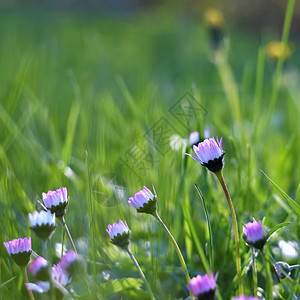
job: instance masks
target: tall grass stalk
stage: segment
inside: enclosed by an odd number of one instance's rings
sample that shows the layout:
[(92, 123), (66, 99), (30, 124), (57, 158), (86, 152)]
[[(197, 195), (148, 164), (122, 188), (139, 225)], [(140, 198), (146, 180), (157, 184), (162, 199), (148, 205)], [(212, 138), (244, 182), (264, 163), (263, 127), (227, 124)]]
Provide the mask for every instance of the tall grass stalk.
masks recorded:
[(201, 191), (195, 182), (194, 185), (197, 191), (200, 198), (201, 198), (204, 209), (206, 220), (208, 226), (209, 236), (209, 243), (210, 261), (210, 268), (214, 273), (214, 250), (213, 241), (213, 237), (210, 220), (204, 197)]
[(274, 78), (274, 82), (273, 82), (269, 105), (267, 111), (266, 117), (263, 119), (262, 132), (265, 132), (267, 127), (270, 126), (270, 119), (274, 112), (276, 108), (280, 83), (282, 76), (282, 72), (285, 58), (284, 55), (285, 51), (285, 47), (287, 47), (291, 25), (292, 22), (295, 3), (295, 0), (288, 0), (285, 16), (282, 36), (281, 41), (283, 43), (284, 47), (283, 51), (281, 51), (276, 67)]

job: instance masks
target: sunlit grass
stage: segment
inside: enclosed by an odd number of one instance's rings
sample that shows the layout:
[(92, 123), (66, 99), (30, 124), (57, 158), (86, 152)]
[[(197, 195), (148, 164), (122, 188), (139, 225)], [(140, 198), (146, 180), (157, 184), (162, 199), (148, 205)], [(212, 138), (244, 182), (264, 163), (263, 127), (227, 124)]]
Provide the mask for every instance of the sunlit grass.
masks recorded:
[[(188, 19), (183, 13), (155, 11), (122, 17), (75, 16), (41, 11), (33, 13), (6, 12), (0, 15), (0, 214), (1, 242), (20, 237), (32, 235), (33, 249), (42, 254), (41, 242), (30, 231), (28, 224), (28, 213), (40, 208), (36, 200), (41, 198), (42, 193), (66, 185), (70, 197), (66, 220), (79, 251), (88, 260), (89, 282), (93, 298), (101, 294), (110, 299), (119, 299), (123, 294), (128, 298), (145, 299), (146, 291), (139, 280), (110, 281), (106, 280), (130, 277), (138, 278), (138, 274), (128, 257), (109, 242), (106, 227), (119, 219), (126, 220), (132, 231), (132, 249), (158, 299), (173, 299), (188, 296), (184, 275), (175, 252), (169, 244), (164, 232), (150, 217), (138, 214), (127, 204), (127, 199), (144, 186), (154, 184), (158, 197), (158, 210), (183, 251), (191, 277), (205, 271), (211, 259), (210, 238), (206, 218), (210, 218), (211, 231), (213, 236), (214, 272), (219, 272), (218, 285), (224, 300), (237, 292), (234, 250), (234, 240), (231, 234), (229, 210), (221, 188), (213, 176), (191, 160), (183, 158), (180, 151), (156, 149), (157, 144), (147, 138), (152, 127), (162, 118), (171, 124), (170, 134), (177, 134), (186, 138), (191, 131), (209, 129), (211, 136), (224, 136), (225, 163), (224, 174), (230, 190), (240, 228), (254, 217), (258, 220), (264, 219), (264, 226), (271, 228), (280, 222), (291, 221), (289, 228), (281, 230), (270, 242), (276, 260), (284, 260), (278, 246), (279, 240), (300, 242), (298, 217), (284, 199), (259, 170), (265, 171), (292, 199), (300, 200), (299, 179), (300, 159), (299, 91), (292, 82), (299, 80), (299, 59), (294, 55), (287, 61), (283, 76), (293, 76), (282, 84), (276, 69), (265, 55), (264, 45), (255, 33), (245, 35), (233, 28), (228, 30), (230, 42), (227, 60), (213, 63), (208, 34), (201, 18)], [(0, 247), (0, 297), (18, 299), (28, 296), (22, 285), (21, 273), (8, 257), (4, 247)], [(186, 92), (190, 93), (206, 111), (197, 110), (189, 118), (188, 126), (175, 118), (170, 109)], [(148, 158), (144, 166), (138, 163), (138, 156), (134, 156), (130, 169), (123, 162), (130, 159), (134, 147)], [(251, 258), (250, 249), (241, 241), (241, 255), (243, 267), (247, 266)], [(265, 288), (263, 260), (259, 257), (257, 265), (259, 275), (258, 286)], [(248, 272), (244, 277), (244, 289), (247, 294), (253, 293), (252, 274)], [(84, 300), (85, 286), (79, 279), (72, 287)], [(193, 185), (194, 181), (200, 187), (205, 199), (207, 214)], [(62, 230), (59, 226), (52, 239), (52, 245), (61, 241)], [(109, 184), (111, 178), (119, 188), (113, 194)], [(120, 294), (111, 296), (112, 285)], [(283, 298), (291, 296), (280, 289)], [(205, 264), (200, 258), (204, 250)], [(286, 281), (290, 289), (294, 283)]]

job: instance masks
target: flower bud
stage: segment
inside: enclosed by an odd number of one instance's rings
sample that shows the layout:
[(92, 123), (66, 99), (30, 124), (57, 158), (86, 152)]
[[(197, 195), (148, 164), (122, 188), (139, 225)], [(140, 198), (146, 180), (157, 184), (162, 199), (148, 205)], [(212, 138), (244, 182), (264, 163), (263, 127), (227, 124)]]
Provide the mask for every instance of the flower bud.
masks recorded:
[(224, 163), (223, 161), (225, 153), (222, 148), (222, 138), (216, 142), (215, 138), (209, 138), (211, 139), (206, 139), (202, 142), (198, 144), (198, 146), (193, 145), (193, 149), (196, 155), (196, 156), (186, 153), (186, 155), (190, 156), (195, 160), (212, 172), (217, 172), (222, 170)]
[(65, 213), (68, 204), (67, 189), (64, 187), (60, 188), (55, 191), (48, 191), (48, 194), (44, 193), (42, 194), (44, 203), (45, 203), (46, 208), (51, 210), (51, 213), (55, 213), (56, 217), (59, 218), (63, 217)]
[(267, 230), (262, 226), (261, 222), (253, 221), (255, 222), (250, 222), (244, 225), (243, 230), (243, 238), (247, 244), (256, 248), (260, 250), (262, 250), (265, 244), (268, 237)]
[(29, 218), (31, 226), (30, 227), (36, 234), (40, 239), (45, 240), (46, 240), (51, 237), (54, 232), (56, 227), (55, 222), (55, 214), (51, 214), (51, 212), (49, 211), (43, 211), (37, 212), (39, 211), (34, 211), (33, 215), (29, 213)]
[(111, 239), (111, 243), (112, 243), (122, 248), (126, 248), (130, 243), (131, 232), (128, 227), (127, 222), (123, 223), (123, 221), (119, 219), (119, 222), (117, 223), (113, 223), (113, 225), (108, 224), (108, 229), (106, 230), (108, 233)]
[(215, 294), (217, 286), (216, 283), (215, 279), (212, 272), (210, 272), (210, 276), (209, 277), (206, 273), (203, 277), (199, 275), (193, 278), (189, 281), (188, 287), (191, 293), (194, 295), (195, 299), (200, 300), (214, 300), (215, 298)]
[(28, 269), (31, 275), (37, 279), (43, 281), (48, 281), (50, 278), (49, 265), (48, 261), (44, 259), (45, 258), (39, 256), (33, 261), (31, 263), (28, 267)]
[(290, 267), (288, 263), (279, 261), (281, 262), (276, 262), (273, 266), (275, 270), (276, 275), (279, 280), (282, 279), (283, 279), (290, 275)]
[(143, 189), (138, 192), (132, 197), (130, 197), (128, 203), (137, 210), (138, 213), (143, 213), (152, 214), (156, 211), (157, 205), (156, 206), (157, 200), (157, 196), (152, 194), (152, 193), (148, 188), (144, 186)]
[(31, 242), (31, 237), (27, 238), (27, 237), (23, 238), (17, 239), (7, 242), (4, 242), (4, 245), (9, 255), (13, 258), (17, 265), (23, 267), (27, 265), (30, 259), (31, 251), (32, 253)]

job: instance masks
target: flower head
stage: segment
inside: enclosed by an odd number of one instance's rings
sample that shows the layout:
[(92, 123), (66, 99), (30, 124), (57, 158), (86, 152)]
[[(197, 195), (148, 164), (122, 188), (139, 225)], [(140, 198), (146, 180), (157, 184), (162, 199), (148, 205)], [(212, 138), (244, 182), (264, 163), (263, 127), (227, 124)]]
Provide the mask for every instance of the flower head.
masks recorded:
[(129, 245), (130, 241), (131, 232), (126, 222), (124, 223), (120, 218), (118, 223), (113, 223), (113, 225), (108, 224), (108, 229), (106, 230), (108, 233), (111, 239), (111, 242), (116, 245), (122, 248), (126, 248)]
[(248, 297), (244, 295), (240, 295), (240, 296), (233, 297), (232, 300), (260, 300), (260, 299), (253, 296), (248, 296)]
[(187, 141), (187, 140), (183, 138), (179, 135), (175, 134), (170, 137), (170, 148), (175, 151), (180, 151), (184, 154), (186, 149)]
[(244, 225), (243, 230), (243, 237), (247, 244), (248, 244), (260, 250), (263, 248), (266, 242), (267, 238), (267, 234), (266, 229), (262, 226), (261, 222), (254, 221), (248, 223)]
[(276, 275), (279, 280), (282, 279), (283, 279), (290, 275), (291, 270), (289, 264), (285, 262), (276, 262), (273, 266), (275, 270)]
[(153, 214), (156, 210), (157, 204), (156, 206), (157, 200), (157, 196), (152, 193), (145, 185), (143, 189), (138, 192), (132, 197), (130, 197), (128, 203), (140, 213), (144, 213)]
[(48, 193), (42, 193), (43, 199), (44, 202), (46, 207), (51, 210), (51, 213), (55, 213), (56, 217), (61, 218), (65, 213), (66, 207), (68, 204), (67, 189), (64, 187), (60, 188), (55, 191), (48, 191)]
[(194, 145), (198, 145), (200, 141), (200, 135), (198, 131), (196, 131), (191, 133), (190, 133), (189, 137), (189, 141), (190, 147), (193, 147)]
[(71, 250), (69, 250), (62, 258), (59, 263), (62, 269), (66, 270), (75, 262), (78, 257), (78, 255), (75, 251)]
[(201, 300), (211, 300), (215, 298), (215, 292), (217, 287), (215, 278), (214, 277), (212, 272), (210, 272), (210, 276), (209, 277), (206, 273), (204, 276), (197, 275), (199, 276), (194, 277), (190, 280), (188, 285), (189, 289), (196, 299)]
[(66, 286), (72, 281), (72, 277), (69, 275), (67, 271), (62, 268), (60, 264), (56, 264), (58, 265), (53, 265), (52, 270), (52, 279), (54, 280), (60, 284), (65, 287)]
[(31, 263), (28, 267), (28, 269), (31, 275), (39, 280), (45, 281), (49, 280), (50, 276), (49, 269), (49, 264), (47, 260), (40, 256), (38, 256), (35, 260), (31, 262)]
[(185, 153), (188, 155), (212, 172), (217, 172), (223, 169), (223, 160), (225, 153), (222, 148), (222, 138), (216, 142), (215, 138), (209, 138), (211, 139), (206, 139), (202, 142), (198, 144), (198, 146), (194, 145), (193, 148), (194, 151), (197, 156), (192, 155)]
[(66, 271), (70, 276), (74, 276), (79, 273), (80, 270), (81, 274), (82, 276), (82, 272), (85, 271), (85, 265), (83, 260), (81, 256), (76, 253), (75, 251), (71, 250), (69, 250), (61, 259), (58, 264), (61, 268), (61, 269)]
[(36, 211), (35, 210), (33, 214), (29, 213), (29, 218), (31, 226), (30, 227), (37, 235), (40, 239), (45, 240), (51, 237), (56, 227), (55, 224), (55, 214), (51, 214), (51, 211), (47, 210), (49, 211), (39, 211), (41, 212)]
[(205, 21), (208, 26), (210, 35), (211, 43), (215, 51), (216, 50), (217, 50), (223, 41), (224, 36), (223, 31), (224, 23), (225, 23), (223, 15), (221, 11), (217, 9), (213, 8), (210, 8), (205, 11), (204, 16)]
[(27, 238), (27, 237), (23, 238), (17, 239), (7, 242), (4, 242), (4, 245), (9, 255), (13, 258), (17, 265), (22, 266), (26, 266), (28, 263), (30, 259), (30, 255), (32, 251), (31, 246), (31, 237)]
[(286, 45), (280, 41), (272, 41), (268, 43), (266, 49), (267, 54), (270, 59), (275, 61), (279, 59), (279, 57), (283, 56), (285, 60), (286, 59), (291, 55), (291, 53), (290, 46)]
[(205, 20), (208, 25), (214, 27), (218, 27), (216, 28), (222, 27), (224, 23), (224, 19), (223, 15), (221, 11), (215, 8), (209, 8), (205, 11), (204, 16)]
[[(60, 285), (64, 287), (68, 285), (72, 280), (72, 277), (65, 271), (67, 270), (62, 269), (60, 265), (59, 264), (57, 265), (53, 265), (51, 274), (53, 286), (54, 286), (55, 294), (55, 299), (62, 299), (64, 291), (60, 288), (57, 287)], [(39, 281), (35, 283), (26, 283), (26, 285), (27, 289), (41, 294), (46, 293), (50, 291), (50, 282), (48, 281)]]

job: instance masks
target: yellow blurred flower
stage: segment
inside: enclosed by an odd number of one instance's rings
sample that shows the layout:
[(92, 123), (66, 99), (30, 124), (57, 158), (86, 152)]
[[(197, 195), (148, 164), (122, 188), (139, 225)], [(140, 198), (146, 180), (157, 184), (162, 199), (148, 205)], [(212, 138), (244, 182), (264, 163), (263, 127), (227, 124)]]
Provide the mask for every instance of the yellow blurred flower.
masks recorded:
[(204, 15), (205, 22), (209, 25), (213, 27), (222, 27), (225, 21), (222, 13), (220, 10), (213, 8), (209, 8), (205, 10)]
[(269, 58), (277, 61), (282, 54), (285, 60), (286, 59), (291, 55), (291, 51), (289, 46), (287, 44), (286, 46), (280, 41), (272, 41), (268, 43), (266, 48), (266, 52)]

